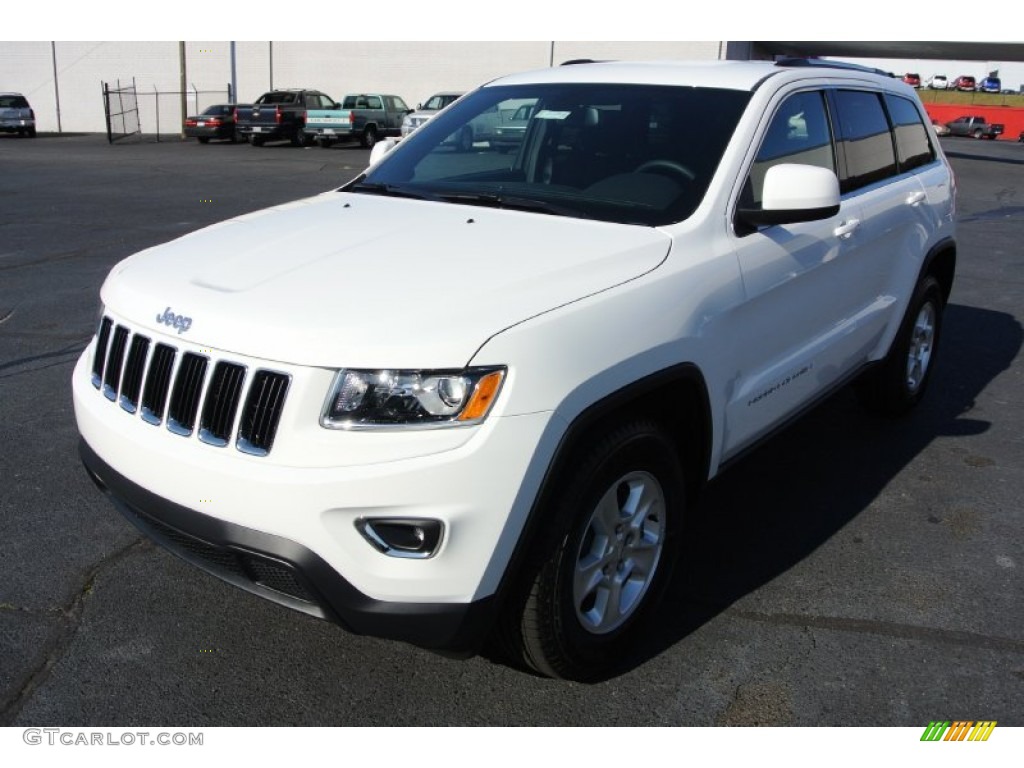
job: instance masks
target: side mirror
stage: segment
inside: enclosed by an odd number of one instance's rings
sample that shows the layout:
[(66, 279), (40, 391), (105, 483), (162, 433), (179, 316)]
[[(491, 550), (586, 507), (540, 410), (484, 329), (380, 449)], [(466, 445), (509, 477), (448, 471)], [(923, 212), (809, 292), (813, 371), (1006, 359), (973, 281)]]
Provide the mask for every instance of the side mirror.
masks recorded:
[(785, 163), (771, 167), (765, 175), (762, 196), (762, 205), (760, 209), (742, 208), (737, 211), (737, 220), (753, 228), (763, 225), (778, 225), (827, 219), (836, 215), (840, 207), (840, 193), (838, 179), (833, 171), (815, 166)]
[(416, 110), (421, 110), (422, 108), (422, 104), (420, 103), (418, 103), (416, 107)]
[(399, 139), (394, 137), (390, 137), (377, 142), (374, 146), (371, 151), (369, 163), (370, 167), (378, 162), (399, 143)]

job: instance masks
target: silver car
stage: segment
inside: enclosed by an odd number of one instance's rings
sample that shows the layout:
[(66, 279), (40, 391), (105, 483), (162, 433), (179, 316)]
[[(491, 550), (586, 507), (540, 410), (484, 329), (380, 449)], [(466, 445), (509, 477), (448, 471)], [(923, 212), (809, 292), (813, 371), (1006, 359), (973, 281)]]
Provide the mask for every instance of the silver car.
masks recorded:
[(417, 109), (404, 117), (401, 127), (401, 136), (406, 137), (437, 114), (441, 110), (462, 96), (464, 92), (441, 92), (430, 97), (425, 103), (417, 105)]
[(20, 136), (32, 138), (36, 136), (35, 118), (34, 113), (25, 97), (19, 93), (0, 93), (0, 132), (11, 133), (16, 133)]

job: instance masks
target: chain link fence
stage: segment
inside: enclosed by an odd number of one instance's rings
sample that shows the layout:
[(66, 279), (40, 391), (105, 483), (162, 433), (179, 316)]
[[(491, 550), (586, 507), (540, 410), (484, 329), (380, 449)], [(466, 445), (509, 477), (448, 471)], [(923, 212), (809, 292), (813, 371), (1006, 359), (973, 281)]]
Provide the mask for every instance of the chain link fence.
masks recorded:
[[(152, 125), (157, 143), (168, 136), (179, 137), (182, 131), (181, 98), (182, 94), (180, 90), (161, 91), (155, 84), (150, 91), (138, 91), (133, 77), (131, 86), (121, 86), (120, 81), (113, 87), (108, 83), (103, 84), (108, 139), (110, 143), (132, 136), (142, 136), (140, 113), (144, 113), (147, 126)], [(223, 89), (197, 89), (194, 85), (185, 92), (188, 115), (198, 114), (213, 104), (235, 103), (230, 83)]]
[(108, 142), (112, 143), (132, 136), (141, 136), (141, 128), (135, 82), (134, 77), (130, 86), (126, 85), (122, 86), (119, 79), (113, 88), (107, 81), (102, 84)]

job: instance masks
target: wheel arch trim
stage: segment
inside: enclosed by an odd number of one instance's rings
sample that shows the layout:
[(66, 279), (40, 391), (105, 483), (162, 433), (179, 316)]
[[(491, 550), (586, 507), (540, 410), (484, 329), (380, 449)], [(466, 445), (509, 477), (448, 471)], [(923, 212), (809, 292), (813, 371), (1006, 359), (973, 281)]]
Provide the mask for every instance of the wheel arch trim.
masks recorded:
[[(578, 448), (586, 445), (586, 438), (603, 423), (608, 423), (618, 415), (632, 414), (665, 423), (645, 409), (644, 399), (663, 395), (676, 387), (688, 387), (689, 408), (685, 413), (700, 419), (700, 441), (695, 445), (689, 444), (696, 452), (696, 456), (679, 442), (684, 436), (669, 434), (679, 448), (681, 456), (692, 464), (689, 468), (684, 464), (688, 500), (692, 500), (706, 481), (710, 470), (714, 424), (710, 399), (704, 377), (698, 366), (692, 363), (680, 363), (650, 374), (600, 398), (568, 421), (554, 417), (550, 427), (559, 432), (555, 446), (548, 459), (539, 453), (533, 459), (542, 462), (539, 479), (529, 500), (517, 499), (516, 504), (530, 504), (508, 555), (503, 563), (491, 563), (501, 568), (501, 574), (493, 593), (498, 603), (503, 603), (513, 591), (544, 521), (540, 512)], [(530, 488), (525, 482), (522, 491), (530, 492)], [(496, 554), (504, 548), (498, 547)]]

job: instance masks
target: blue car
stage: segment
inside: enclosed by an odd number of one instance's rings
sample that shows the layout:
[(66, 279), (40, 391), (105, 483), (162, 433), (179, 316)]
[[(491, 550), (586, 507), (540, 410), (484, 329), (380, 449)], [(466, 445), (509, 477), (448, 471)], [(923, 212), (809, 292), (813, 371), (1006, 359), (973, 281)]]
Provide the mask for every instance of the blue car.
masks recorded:
[(1001, 80), (996, 77), (986, 77), (981, 80), (978, 86), (978, 90), (989, 93), (999, 93), (1001, 90)]

